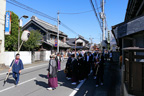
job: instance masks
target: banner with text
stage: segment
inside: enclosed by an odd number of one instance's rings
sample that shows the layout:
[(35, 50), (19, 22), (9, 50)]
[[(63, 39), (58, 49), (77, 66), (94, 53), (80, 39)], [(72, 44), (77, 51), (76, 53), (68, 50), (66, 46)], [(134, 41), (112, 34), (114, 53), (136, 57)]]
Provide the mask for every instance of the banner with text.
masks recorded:
[(5, 23), (5, 35), (10, 35), (11, 33), (11, 12), (6, 12)]

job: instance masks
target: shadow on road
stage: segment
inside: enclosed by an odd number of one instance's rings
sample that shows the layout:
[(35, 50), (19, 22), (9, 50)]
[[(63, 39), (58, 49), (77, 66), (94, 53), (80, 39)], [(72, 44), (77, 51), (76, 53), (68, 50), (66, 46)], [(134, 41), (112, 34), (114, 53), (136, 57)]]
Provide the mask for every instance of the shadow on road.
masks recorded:
[(34, 80), (37, 86), (38, 85), (42, 87), (47, 88), (48, 86), (48, 84), (47, 83), (42, 81)]
[[(65, 74), (63, 70), (60, 71), (58, 71), (57, 75), (58, 79), (58, 83), (60, 87), (61, 86), (67, 87), (73, 89), (78, 85), (71, 85), (71, 80), (69, 81), (66, 79)], [(35, 80), (36, 84), (36, 85), (43, 86), (41, 87), (47, 88), (48, 86), (47, 82), (39, 81)], [(48, 79), (47, 76), (48, 75), (40, 74), (38, 75), (42, 78)]]
[(13, 84), (11, 83), (15, 84), (15, 80), (13, 79), (9, 79), (8, 77), (7, 82), (8, 83)]
[(47, 75), (40, 74), (38, 75), (42, 78), (48, 79), (47, 76)]
[(71, 80), (67, 80), (66, 77), (65, 72), (64, 74), (64, 70), (62, 70), (58, 72), (58, 82), (62, 83), (59, 85), (62, 86), (67, 87), (72, 89), (76, 88), (77, 85), (72, 85), (71, 82), (72, 84)]

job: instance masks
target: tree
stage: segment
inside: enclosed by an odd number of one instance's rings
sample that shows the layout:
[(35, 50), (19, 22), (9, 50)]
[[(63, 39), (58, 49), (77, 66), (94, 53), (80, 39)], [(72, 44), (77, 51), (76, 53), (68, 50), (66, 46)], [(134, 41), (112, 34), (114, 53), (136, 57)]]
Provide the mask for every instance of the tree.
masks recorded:
[(8, 51), (14, 51), (18, 50), (18, 30), (19, 26), (18, 21), (18, 16), (13, 12), (11, 12), (11, 35), (6, 35), (5, 38), (5, 50)]
[(34, 30), (30, 32), (30, 36), (27, 42), (24, 42), (23, 46), (23, 50), (28, 51), (32, 51), (36, 48), (39, 47), (42, 39), (42, 36), (40, 32), (36, 30), (37, 31)]
[[(5, 38), (5, 50), (8, 51), (17, 51), (18, 49), (18, 34), (19, 22), (19, 18), (15, 13), (11, 11), (11, 35), (6, 35)], [(22, 50), (25, 51), (33, 51), (34, 48), (39, 47), (39, 43), (41, 43), (42, 37), (41, 33), (38, 31), (31, 31), (31, 34), (28, 41), (26, 43), (25, 41), (22, 47)], [(22, 31), (20, 31), (20, 36), (22, 35)]]

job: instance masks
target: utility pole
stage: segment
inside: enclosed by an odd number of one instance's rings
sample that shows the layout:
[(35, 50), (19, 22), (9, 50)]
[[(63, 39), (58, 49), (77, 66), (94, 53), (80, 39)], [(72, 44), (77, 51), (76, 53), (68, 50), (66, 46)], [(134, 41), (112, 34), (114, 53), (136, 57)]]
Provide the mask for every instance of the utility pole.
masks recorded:
[(90, 38), (92, 37), (89, 38), (91, 42), (91, 45), (89, 49), (90, 51), (93, 43), (92, 39), (93, 40), (95, 38)]
[(76, 36), (75, 38), (75, 58), (76, 56)]
[(104, 7), (104, 0), (102, 0), (102, 15), (101, 13), (102, 17), (102, 28), (103, 26), (102, 30), (103, 28), (102, 36), (102, 40), (105, 40), (105, 20)]
[(102, 0), (101, 4), (102, 6), (101, 10), (102, 9), (101, 15), (102, 23), (102, 44), (101, 42), (102, 49), (102, 53), (104, 53), (104, 50), (106, 46), (106, 43), (104, 41), (106, 40), (105, 33), (105, 19), (104, 6), (104, 2), (105, 4), (104, 0)]
[(59, 53), (59, 10), (57, 14), (58, 15), (57, 20), (57, 28), (58, 32), (57, 37), (57, 53)]

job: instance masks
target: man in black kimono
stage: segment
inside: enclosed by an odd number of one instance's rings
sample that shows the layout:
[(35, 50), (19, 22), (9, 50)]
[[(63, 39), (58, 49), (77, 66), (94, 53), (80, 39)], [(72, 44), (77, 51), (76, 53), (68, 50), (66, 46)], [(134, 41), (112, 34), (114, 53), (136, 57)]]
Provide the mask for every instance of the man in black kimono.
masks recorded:
[(84, 70), (85, 72), (84, 67), (85, 69), (84, 61), (82, 55), (83, 54), (79, 54), (78, 59), (78, 66), (79, 74), (78, 78), (79, 76), (79, 81), (82, 82), (84, 78)]
[(98, 64), (98, 69), (96, 81), (96, 87), (100, 86), (99, 85), (100, 82), (100, 85), (103, 85), (103, 81), (104, 69), (104, 57), (102, 53), (101, 60)]
[(72, 64), (71, 66), (72, 59), (70, 54), (66, 64), (66, 71), (67, 69), (66, 77), (69, 81), (70, 80), (72, 76)]
[(88, 76), (90, 73), (91, 66), (92, 58), (90, 55), (90, 52), (88, 52), (86, 56), (85, 54), (85, 58), (86, 68), (86, 78), (88, 78)]
[(76, 85), (78, 80), (78, 62), (76, 58), (75, 59), (75, 54), (73, 54), (71, 55), (72, 61), (71, 63), (72, 67), (72, 85)]

